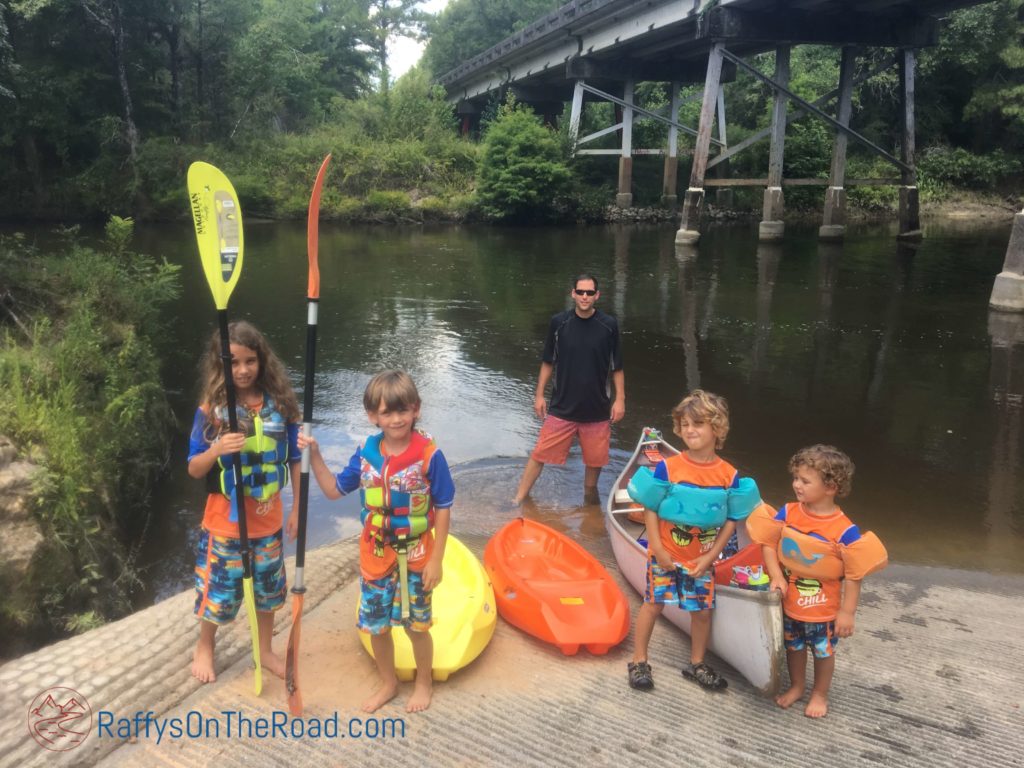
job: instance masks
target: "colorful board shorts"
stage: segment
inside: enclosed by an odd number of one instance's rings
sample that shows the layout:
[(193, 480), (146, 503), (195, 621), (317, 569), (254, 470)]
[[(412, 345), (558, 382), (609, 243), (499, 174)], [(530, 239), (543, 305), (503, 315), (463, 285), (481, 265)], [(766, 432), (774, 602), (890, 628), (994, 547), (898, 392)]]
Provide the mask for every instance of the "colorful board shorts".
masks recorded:
[(403, 626), (408, 630), (419, 632), (427, 632), (432, 624), (432, 591), (424, 591), (422, 573), (408, 570), (410, 610), (410, 618), (403, 620), (401, 616), (401, 601), (399, 571), (397, 567), (392, 573), (379, 579), (369, 580), (361, 577), (360, 581), (361, 591), (357, 627), (362, 631), (377, 635), (390, 631), (391, 627)]
[(584, 422), (575, 422), (548, 415), (544, 421), (535, 447), (531, 455), (532, 459), (543, 464), (553, 464), (560, 465), (565, 463), (574, 437), (578, 437), (582, 452), (584, 465), (590, 467), (605, 467), (609, 461), (610, 433), (610, 421)]
[(688, 611), (696, 611), (709, 610), (715, 608), (715, 584), (711, 567), (699, 578), (690, 577), (681, 565), (670, 571), (659, 566), (652, 554), (648, 558), (646, 588), (644, 596), (644, 602), (660, 604), (677, 605), (682, 609)]
[[(198, 618), (222, 625), (234, 620), (243, 601), (243, 570), (240, 549), (240, 539), (213, 535), (203, 527), (198, 543), (195, 573), (196, 599), (194, 612)], [(286, 575), (283, 557), (283, 538), (281, 529), (272, 535), (250, 539), (253, 567), (253, 585), (256, 610), (263, 612), (275, 611), (284, 604), (286, 595)]]
[(806, 622), (784, 616), (784, 640), (787, 651), (800, 651), (809, 647), (815, 658), (827, 658), (833, 656), (839, 640), (835, 635), (835, 621), (816, 623)]

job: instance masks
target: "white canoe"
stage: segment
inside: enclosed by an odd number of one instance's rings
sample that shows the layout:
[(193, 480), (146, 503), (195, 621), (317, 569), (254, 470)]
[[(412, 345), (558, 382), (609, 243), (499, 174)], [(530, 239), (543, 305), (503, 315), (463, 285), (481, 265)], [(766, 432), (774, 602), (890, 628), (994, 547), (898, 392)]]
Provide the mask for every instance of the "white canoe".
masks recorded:
[[(744, 550), (751, 543), (744, 524), (737, 528), (741, 550), (736, 556), (716, 563), (716, 606), (713, 613), (709, 650), (734, 668), (764, 695), (773, 695), (779, 691), (785, 656), (781, 602), (778, 593), (747, 590), (728, 585), (732, 564), (750, 564), (752, 558), (761, 559), (758, 548)], [(646, 548), (637, 540), (645, 535), (645, 526), (628, 519), (629, 512), (642, 509), (629, 498), (626, 488), (634, 472), (641, 466), (652, 466), (653, 462), (644, 452), (645, 448), (654, 448), (666, 457), (679, 452), (655, 432), (645, 429), (636, 449), (608, 496), (605, 521), (619, 568), (632, 586), (642, 595), (646, 587)], [(690, 629), (690, 614), (676, 606), (666, 606), (663, 616), (689, 635)]]

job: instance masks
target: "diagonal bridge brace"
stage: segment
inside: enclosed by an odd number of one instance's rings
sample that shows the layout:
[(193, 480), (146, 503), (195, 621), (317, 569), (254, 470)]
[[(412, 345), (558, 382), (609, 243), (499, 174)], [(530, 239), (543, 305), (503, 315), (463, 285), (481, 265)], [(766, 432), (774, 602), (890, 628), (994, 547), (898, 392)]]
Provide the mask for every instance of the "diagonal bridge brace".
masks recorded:
[[(641, 107), (589, 85), (580, 82), (580, 87), (584, 90), (624, 108), (630, 108), (636, 113), (673, 127), (690, 135), (697, 136), (698, 132), (690, 127), (680, 124), (673, 120)], [(725, 143), (712, 137), (711, 142), (721, 147), (726, 147)], [(596, 133), (586, 138), (596, 138)]]
[(740, 67), (775, 90), (781, 93), (800, 107), (805, 111), (817, 116), (839, 131), (865, 146), (895, 166), (908, 173), (913, 173), (913, 168), (872, 142), (861, 134), (846, 126), (817, 107), (776, 82), (736, 55), (723, 48), (722, 53), (723, 57)]
[[(709, 169), (735, 156), (754, 144), (770, 136), (772, 129), (770, 125), (724, 150), (708, 162)], [(856, 87), (873, 78), (896, 64), (895, 57), (888, 57), (887, 59), (870, 70), (859, 75), (853, 80), (852, 86)], [(837, 88), (813, 100), (810, 105), (821, 108), (839, 95), (841, 89)], [(786, 120), (786, 127), (804, 117), (809, 113), (800, 108), (788, 113)]]

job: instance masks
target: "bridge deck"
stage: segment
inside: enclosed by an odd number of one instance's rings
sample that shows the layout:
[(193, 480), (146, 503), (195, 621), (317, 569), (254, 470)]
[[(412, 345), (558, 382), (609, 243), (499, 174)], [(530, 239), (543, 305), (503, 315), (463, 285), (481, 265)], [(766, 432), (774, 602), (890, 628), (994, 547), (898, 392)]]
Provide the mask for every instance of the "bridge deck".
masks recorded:
[[(713, 41), (725, 40), (736, 54), (745, 55), (768, 50), (781, 43), (812, 43), (923, 47), (937, 43), (937, 18), (955, 9), (980, 4), (989, 0), (766, 0), (720, 0), (713, 8), (707, 0), (574, 0), (440, 77), (453, 100), (479, 98), (509, 83), (562, 90), (568, 86), (566, 64), (579, 57), (594, 65), (608, 64), (620, 80), (627, 71), (636, 80), (703, 80), (703, 62)], [(588, 79), (604, 79), (599, 69), (588, 73)]]

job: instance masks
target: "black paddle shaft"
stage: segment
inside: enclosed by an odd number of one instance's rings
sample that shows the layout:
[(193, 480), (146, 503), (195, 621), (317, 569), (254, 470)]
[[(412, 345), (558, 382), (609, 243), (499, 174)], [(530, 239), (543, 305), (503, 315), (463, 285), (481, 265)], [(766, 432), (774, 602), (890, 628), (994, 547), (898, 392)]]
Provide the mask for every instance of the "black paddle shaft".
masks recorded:
[[(240, 544), (240, 551), (243, 567), (243, 578), (252, 579), (251, 558), (243, 494), (241, 454), (236, 452), (232, 457), (232, 469), (234, 480), (232, 500), (238, 521)], [(228, 415), (230, 433), (238, 432), (236, 409), (236, 394), (233, 381), (232, 360), (229, 337), (227, 311), (218, 309), (218, 318), (221, 341)]]
[[(317, 323), (307, 323), (306, 358), (303, 413), (303, 422), (311, 425), (313, 414), (315, 361), (316, 357)], [(296, 568), (304, 568), (304, 560), (307, 528), (309, 481), (309, 473), (307, 469), (300, 474), (299, 503), (299, 521), (296, 546)], [(318, 302), (314, 299), (308, 299), (312, 311)]]

